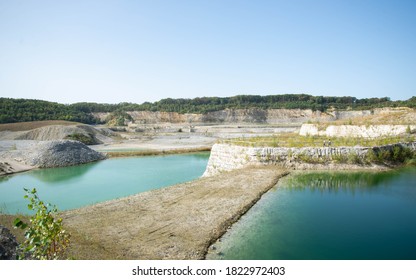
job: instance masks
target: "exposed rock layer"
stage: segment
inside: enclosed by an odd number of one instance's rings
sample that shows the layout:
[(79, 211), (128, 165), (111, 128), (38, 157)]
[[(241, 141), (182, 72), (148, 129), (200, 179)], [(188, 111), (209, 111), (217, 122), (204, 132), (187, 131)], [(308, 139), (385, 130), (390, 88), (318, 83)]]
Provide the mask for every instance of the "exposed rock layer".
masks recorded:
[[(317, 111), (313, 111), (309, 109), (267, 109), (251, 108), (249, 109), (228, 109), (210, 112), (203, 114), (182, 114), (174, 112), (133, 111), (127, 112), (137, 124), (173, 123), (265, 123), (269, 124), (292, 123), (304, 123), (308, 121), (332, 121), (348, 119), (359, 117), (376, 116), (382, 116), (394, 113), (401, 112), (412, 115), (413, 119), (415, 115), (414, 110), (407, 108), (377, 108), (373, 110), (345, 111), (336, 111), (338, 110), (323, 112)], [(104, 122), (110, 113), (93, 113), (93, 115)]]
[[(367, 153), (370, 149), (376, 153), (387, 150), (390, 151), (396, 146), (403, 147), (407, 147), (415, 151), (416, 149), (416, 142), (410, 143), (401, 143), (376, 147), (308, 147), (298, 148), (276, 147), (264, 147), (260, 148), (252, 147), (247, 147), (225, 144), (216, 144), (212, 147), (210, 156), (206, 170), (203, 176), (210, 176), (218, 174), (222, 172), (242, 168), (251, 165), (276, 165), (290, 169), (318, 169), (322, 168), (329, 169), (336, 169), (340, 167), (344, 168), (347, 166), (337, 164), (334, 159), (346, 158), (350, 155), (354, 155), (358, 160), (364, 161)], [(350, 164), (347, 168), (375, 168), (376, 166), (370, 165), (366, 166)]]

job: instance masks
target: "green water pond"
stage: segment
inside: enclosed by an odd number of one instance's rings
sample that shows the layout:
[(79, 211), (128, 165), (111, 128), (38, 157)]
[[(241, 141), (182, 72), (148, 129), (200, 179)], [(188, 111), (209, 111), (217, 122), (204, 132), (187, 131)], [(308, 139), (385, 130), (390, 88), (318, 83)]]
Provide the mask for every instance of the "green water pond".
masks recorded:
[(215, 250), (211, 250), (206, 258), (210, 259), (272, 259), (329, 260), (340, 259), (344, 260), (389, 259), (399, 260), (404, 259), (416, 259), (416, 168), (405, 168), (398, 170), (378, 173), (370, 172), (310, 172), (293, 174), (279, 181), (278, 185), (268, 193), (222, 237), (220, 241), (214, 244)]
[(119, 158), (81, 165), (62, 168), (40, 169), (4, 177), (0, 177), (0, 212), (13, 214), (18, 213), (31, 213), (27, 208), (27, 201), (23, 200), (24, 192), (23, 188), (36, 188), (41, 199), (57, 206), (59, 210), (73, 209), (100, 202), (172, 185), (183, 182), (193, 180), (201, 176), (205, 170), (209, 156), (208, 152), (199, 153), (159, 156)]

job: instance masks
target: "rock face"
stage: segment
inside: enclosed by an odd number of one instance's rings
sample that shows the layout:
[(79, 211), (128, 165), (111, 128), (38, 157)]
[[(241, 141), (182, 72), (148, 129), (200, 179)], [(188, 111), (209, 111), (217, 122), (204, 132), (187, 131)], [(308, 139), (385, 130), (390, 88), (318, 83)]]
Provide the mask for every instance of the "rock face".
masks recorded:
[[(330, 111), (324, 112), (307, 109), (270, 109), (250, 108), (248, 109), (227, 109), (210, 112), (204, 114), (188, 113), (182, 114), (174, 112), (133, 111), (127, 112), (132, 118), (136, 124), (176, 123), (207, 123), (211, 124), (226, 123), (255, 123), (274, 124), (289, 123), (300, 124), (309, 121), (326, 121), (344, 120), (358, 117), (375, 116), (388, 116), (400, 112), (404, 113), (411, 118), (402, 120), (408, 122), (415, 119), (416, 115), (416, 111), (408, 108), (377, 108), (373, 110), (341, 111)], [(103, 122), (110, 113), (93, 113), (94, 117), (98, 118)]]
[(16, 260), (18, 252), (17, 251), (18, 244), (14, 235), (10, 233), (10, 231), (6, 228), (4, 226), (0, 225), (0, 260)]
[(39, 141), (21, 140), (19, 141), (0, 141), (0, 156), (3, 160), (8, 158), (27, 165), (43, 168), (54, 167), (61, 167), (86, 163), (101, 160), (105, 158), (105, 155), (90, 148), (81, 142), (71, 140)]
[[(319, 121), (331, 121), (359, 116), (371, 115), (371, 111), (337, 111), (327, 112), (313, 111), (309, 109), (304, 110), (298, 109), (266, 109), (252, 108), (250, 109), (228, 109), (200, 114), (183, 114), (172, 112), (131, 111), (126, 113), (132, 116), (135, 123), (140, 124), (171, 123), (261, 123), (270, 124), (293, 123), (301, 124), (310, 120)], [(93, 115), (103, 121), (105, 120), (109, 113), (93, 113)]]
[(406, 133), (409, 129), (412, 131), (416, 130), (416, 125), (373, 125), (367, 126), (363, 125), (359, 126), (355, 125), (332, 125), (328, 126), (325, 130), (319, 130), (317, 125), (313, 124), (302, 124), (299, 134), (303, 136), (311, 136), (318, 135), (332, 137), (352, 137), (373, 138), (391, 136), (395, 136), (400, 135)]
[[(400, 143), (376, 147), (307, 147), (297, 148), (275, 147), (263, 147), (259, 148), (251, 147), (247, 147), (225, 144), (216, 144), (212, 147), (210, 156), (206, 170), (203, 176), (210, 176), (218, 174), (225, 171), (229, 171), (242, 168), (251, 165), (276, 165), (290, 169), (318, 169), (322, 168), (329, 169), (339, 169), (340, 164), (333, 163), (332, 161), (342, 159), (346, 162), (349, 156), (352, 155), (359, 160), (364, 160), (369, 150), (373, 150), (376, 154), (382, 151), (391, 151), (396, 146), (409, 148), (414, 151), (416, 150), (416, 142), (410, 143)], [(362, 168), (366, 167), (371, 168), (374, 166), (359, 166), (352, 163), (345, 168)]]

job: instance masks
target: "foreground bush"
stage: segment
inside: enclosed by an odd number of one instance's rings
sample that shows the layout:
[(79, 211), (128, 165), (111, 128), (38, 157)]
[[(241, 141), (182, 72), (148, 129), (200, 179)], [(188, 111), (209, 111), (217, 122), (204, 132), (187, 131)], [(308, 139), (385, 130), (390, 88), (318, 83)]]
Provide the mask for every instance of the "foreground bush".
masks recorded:
[(62, 219), (58, 217), (56, 205), (50, 209), (51, 205), (45, 203), (39, 199), (36, 189), (31, 190), (25, 189), (26, 193), (25, 198), (29, 200), (28, 209), (36, 212), (30, 219), (30, 224), (27, 224), (18, 218), (15, 219), (14, 226), (23, 230), (25, 230), (25, 242), (21, 245), (23, 252), (21, 258), (26, 258), (44, 260), (61, 259), (65, 257), (65, 253), (70, 241), (70, 234), (65, 231), (62, 226)]

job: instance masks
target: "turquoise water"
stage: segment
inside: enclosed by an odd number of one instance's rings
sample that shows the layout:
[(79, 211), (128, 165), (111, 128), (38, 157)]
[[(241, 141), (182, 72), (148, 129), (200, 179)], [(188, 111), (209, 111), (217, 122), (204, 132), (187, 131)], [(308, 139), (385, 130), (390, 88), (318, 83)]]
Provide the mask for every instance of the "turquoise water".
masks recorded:
[(126, 196), (195, 179), (202, 175), (207, 165), (209, 153), (200, 153), (163, 156), (137, 157), (112, 159), (83, 165), (62, 168), (42, 169), (0, 178), (0, 212), (7, 213), (30, 213), (27, 209), (27, 201), (23, 200), (24, 193), (23, 188), (36, 188), (42, 200), (56, 205), (61, 210), (71, 209), (112, 199)]
[(291, 175), (279, 182), (276, 188), (269, 192), (238, 222), (214, 245), (217, 249), (210, 252), (207, 259), (316, 259), (320, 260), (345, 259), (416, 259), (416, 168), (408, 168), (396, 171), (379, 173), (356, 172), (348, 173), (302, 173), (298, 175)]

